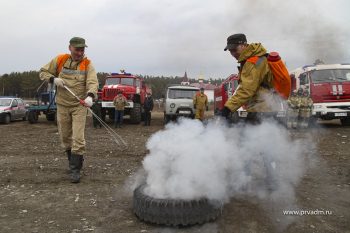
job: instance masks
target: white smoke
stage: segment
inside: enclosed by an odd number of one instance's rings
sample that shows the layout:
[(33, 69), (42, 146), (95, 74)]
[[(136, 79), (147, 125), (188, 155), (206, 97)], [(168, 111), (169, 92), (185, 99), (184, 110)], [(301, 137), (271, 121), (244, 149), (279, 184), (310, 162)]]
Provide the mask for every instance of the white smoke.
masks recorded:
[(294, 199), (294, 189), (304, 172), (307, 161), (306, 151), (310, 149), (311, 143), (292, 140), (287, 130), (283, 127), (274, 122), (265, 122), (259, 125), (227, 127), (220, 119), (210, 121), (205, 126), (201, 122), (187, 119), (180, 119), (179, 124), (168, 124), (165, 129), (153, 135), (146, 144), (150, 152), (143, 161), (143, 167), (147, 175), (146, 182), (148, 186), (145, 191), (148, 195), (158, 198), (185, 199), (194, 199), (205, 198), (227, 202), (233, 197), (242, 195), (255, 196), (259, 198), (267, 198), (284, 199), (290, 201)]

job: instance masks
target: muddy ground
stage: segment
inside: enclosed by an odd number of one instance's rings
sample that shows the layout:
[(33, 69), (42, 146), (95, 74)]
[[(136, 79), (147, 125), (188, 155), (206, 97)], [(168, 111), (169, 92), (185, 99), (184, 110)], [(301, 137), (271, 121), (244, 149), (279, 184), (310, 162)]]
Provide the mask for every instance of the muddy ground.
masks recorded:
[(7, 125), (0, 124), (0, 232), (104, 232), (187, 232), (326, 232), (350, 232), (350, 128), (341, 126), (338, 121), (324, 122), (315, 128), (291, 132), (291, 136), (298, 138), (312, 137), (316, 144), (315, 153), (317, 158), (312, 166), (310, 166), (296, 189), (296, 202), (301, 210), (324, 210), (331, 211), (332, 215), (318, 215), (298, 216), (289, 221), (289, 217), (274, 212), (274, 206), (267, 206), (254, 199), (238, 197), (225, 206), (222, 215), (217, 221), (198, 226), (183, 228), (173, 228), (148, 224), (139, 221), (132, 212), (132, 197), (123, 191), (126, 180), (140, 168), (142, 160), (147, 153), (145, 143), (152, 134), (163, 128), (162, 112), (153, 113), (152, 127), (145, 127), (141, 125), (126, 125), (117, 131), (131, 145), (128, 150), (122, 151), (111, 141), (104, 129), (93, 129), (90, 117), (87, 123), (86, 136), (88, 153), (85, 162), (81, 184), (70, 184), (67, 172), (67, 160), (60, 146), (57, 129), (53, 123), (40, 118), (39, 123), (32, 125), (27, 122), (17, 121)]

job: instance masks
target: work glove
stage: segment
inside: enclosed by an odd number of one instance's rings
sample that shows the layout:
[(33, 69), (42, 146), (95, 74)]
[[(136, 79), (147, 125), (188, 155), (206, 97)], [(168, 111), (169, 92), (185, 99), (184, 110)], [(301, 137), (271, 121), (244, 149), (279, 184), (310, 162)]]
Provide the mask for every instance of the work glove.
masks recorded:
[(226, 118), (228, 118), (231, 112), (231, 110), (225, 106), (222, 110), (221, 115)]
[(86, 107), (90, 107), (88, 108), (92, 107), (93, 103), (93, 98), (90, 96), (89, 96), (85, 98), (83, 106), (84, 105)]
[(65, 84), (63, 80), (64, 79), (58, 78), (54, 78), (54, 84), (58, 87), (59, 87), (63, 88)]

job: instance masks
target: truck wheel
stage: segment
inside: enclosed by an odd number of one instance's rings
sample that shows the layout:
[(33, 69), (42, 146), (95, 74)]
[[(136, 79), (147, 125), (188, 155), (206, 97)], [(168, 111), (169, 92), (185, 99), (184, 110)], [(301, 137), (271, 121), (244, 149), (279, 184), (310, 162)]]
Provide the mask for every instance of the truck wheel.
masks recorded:
[(130, 110), (130, 119), (131, 123), (135, 124), (139, 124), (141, 121), (141, 105), (138, 103), (134, 103), (134, 107), (131, 109)]
[(223, 207), (222, 203), (217, 201), (215, 202), (204, 198), (197, 200), (166, 199), (160, 199), (151, 197), (144, 193), (146, 185), (145, 183), (134, 190), (133, 205), (134, 212), (138, 218), (146, 222), (164, 225), (175, 226), (185, 226), (197, 224), (202, 224), (209, 221), (213, 221), (221, 215)]
[(350, 118), (342, 118), (344, 119), (340, 119), (342, 125), (345, 126), (350, 126)]
[(239, 122), (239, 116), (237, 111), (233, 112), (231, 112), (230, 116), (229, 120), (230, 118), (230, 123), (235, 124)]
[(11, 118), (10, 114), (6, 114), (4, 119), (4, 123), (7, 124), (9, 124), (11, 122)]
[(164, 115), (164, 124), (166, 124), (170, 122), (170, 116), (169, 116), (165, 114)]
[(38, 116), (36, 112), (35, 111), (31, 111), (30, 113), (29, 111), (28, 118), (29, 123), (34, 124), (32, 123), (37, 123), (38, 121)]
[(51, 112), (46, 114), (46, 119), (49, 121), (55, 121), (56, 119), (56, 112)]
[(27, 119), (27, 117), (28, 113), (25, 113), (24, 117), (21, 119), (24, 121), (28, 120)]

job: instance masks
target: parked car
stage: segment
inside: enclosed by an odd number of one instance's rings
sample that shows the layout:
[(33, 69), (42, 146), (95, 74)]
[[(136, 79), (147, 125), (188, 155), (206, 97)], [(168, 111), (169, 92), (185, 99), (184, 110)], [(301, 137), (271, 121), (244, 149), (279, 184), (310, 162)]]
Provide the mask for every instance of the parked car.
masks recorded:
[(0, 122), (7, 124), (14, 120), (19, 119), (26, 120), (27, 118), (27, 110), (25, 105), (22, 99), (14, 97), (0, 97)]

